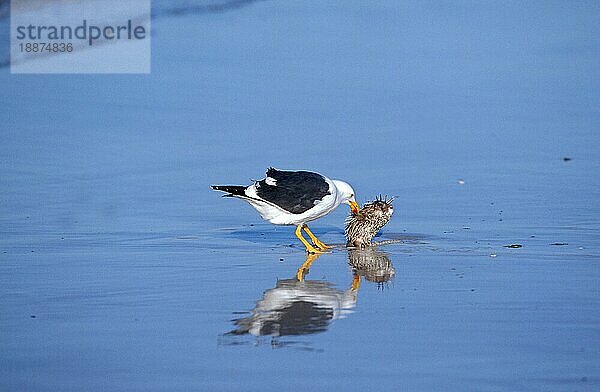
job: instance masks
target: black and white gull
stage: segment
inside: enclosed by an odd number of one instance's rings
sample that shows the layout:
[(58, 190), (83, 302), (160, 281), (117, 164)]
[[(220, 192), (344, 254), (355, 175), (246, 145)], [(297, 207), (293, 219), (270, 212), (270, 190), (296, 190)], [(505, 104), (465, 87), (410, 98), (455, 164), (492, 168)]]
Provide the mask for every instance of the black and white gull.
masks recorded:
[[(227, 185), (211, 185), (212, 189), (227, 192), (225, 196), (239, 198), (246, 201), (259, 212), (262, 218), (276, 225), (292, 225), (296, 226), (295, 234), (304, 245), (308, 253), (321, 253), (330, 247), (322, 242), (311, 232), (306, 223), (322, 217), (337, 208), (342, 203), (348, 204), (355, 215), (359, 212), (359, 206), (355, 199), (355, 193), (353, 189), (348, 183), (338, 180), (332, 180), (316, 172), (304, 171), (286, 171), (269, 168), (264, 179), (247, 186)], [(302, 235), (302, 229), (308, 234), (314, 245), (310, 244)]]

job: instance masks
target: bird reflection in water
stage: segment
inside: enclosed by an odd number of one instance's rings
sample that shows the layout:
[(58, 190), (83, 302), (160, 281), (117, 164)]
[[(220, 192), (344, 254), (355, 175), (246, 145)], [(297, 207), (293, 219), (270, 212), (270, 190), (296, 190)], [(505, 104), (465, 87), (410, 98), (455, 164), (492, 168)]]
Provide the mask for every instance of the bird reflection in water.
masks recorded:
[(346, 290), (340, 290), (331, 283), (323, 280), (306, 280), (305, 277), (309, 272), (311, 265), (322, 255), (318, 254), (308, 254), (306, 260), (298, 269), (295, 277), (291, 279), (278, 280), (276, 286), (265, 291), (262, 297), (248, 316), (233, 321), (237, 328), (225, 335), (235, 335), (272, 336), (272, 346), (278, 347), (282, 345), (277, 338), (284, 336), (293, 336), (313, 334), (326, 331), (332, 321), (342, 318), (351, 313), (356, 304), (358, 291), (360, 287), (362, 277), (369, 281), (379, 284), (386, 282), (394, 276), (394, 268), (386, 254), (372, 249), (348, 250), (349, 264), (353, 270), (353, 281)]
[(276, 286), (265, 291), (262, 298), (258, 301), (250, 316), (233, 321), (237, 327), (231, 334), (250, 334), (256, 336), (268, 335), (276, 337), (290, 335), (302, 335), (323, 332), (328, 328), (330, 322), (338, 318), (342, 318), (351, 311), (356, 302), (356, 290), (352, 287), (346, 290), (338, 290), (331, 282), (315, 280), (305, 280), (304, 277), (308, 272), (312, 263), (319, 258), (320, 254), (308, 254), (306, 260), (299, 269), (295, 277), (291, 279), (278, 280)]

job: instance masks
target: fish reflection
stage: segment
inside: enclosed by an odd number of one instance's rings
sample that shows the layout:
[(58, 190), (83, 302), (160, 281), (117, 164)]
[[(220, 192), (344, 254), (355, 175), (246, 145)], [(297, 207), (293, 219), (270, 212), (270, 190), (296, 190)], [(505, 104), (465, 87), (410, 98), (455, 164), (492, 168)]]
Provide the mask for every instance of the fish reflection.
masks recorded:
[(361, 283), (361, 277), (379, 284), (385, 282), (395, 275), (394, 269), (391, 262), (385, 253), (369, 249), (365, 250), (349, 250), (349, 263), (354, 272), (353, 280), (348, 289), (344, 290), (337, 289), (332, 283), (320, 280), (304, 280), (312, 265), (321, 255), (309, 254), (292, 279), (279, 280), (274, 288), (266, 290), (248, 317), (241, 318), (234, 321), (237, 328), (228, 333), (232, 335), (240, 335), (249, 334), (255, 336), (270, 336), (274, 337), (312, 334), (326, 331), (332, 321), (342, 318), (351, 313), (356, 304), (358, 291)]
[(376, 283), (381, 287), (395, 276), (395, 270), (393, 265), (386, 253), (377, 250), (373, 248), (368, 248), (364, 249), (348, 249), (348, 255), (349, 259), (348, 263), (353, 270), (354, 274), (354, 278), (353, 287), (358, 288), (362, 277), (371, 282)]

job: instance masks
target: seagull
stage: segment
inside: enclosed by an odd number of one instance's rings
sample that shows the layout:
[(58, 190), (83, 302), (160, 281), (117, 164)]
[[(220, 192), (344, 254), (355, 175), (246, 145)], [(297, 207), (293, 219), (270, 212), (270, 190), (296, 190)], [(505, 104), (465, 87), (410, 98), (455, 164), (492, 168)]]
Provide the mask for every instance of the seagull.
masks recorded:
[[(246, 201), (259, 212), (262, 218), (276, 225), (296, 225), (295, 235), (304, 245), (308, 253), (320, 254), (329, 248), (311, 232), (306, 223), (326, 215), (343, 203), (348, 204), (355, 215), (359, 212), (359, 206), (356, 201), (354, 190), (348, 183), (338, 180), (332, 180), (316, 172), (304, 171), (290, 171), (278, 170), (271, 167), (266, 172), (266, 178), (255, 182), (248, 186), (220, 185), (211, 185), (212, 189), (228, 193), (223, 197), (235, 197)], [(311, 245), (302, 235), (302, 229), (307, 233), (315, 246)]]

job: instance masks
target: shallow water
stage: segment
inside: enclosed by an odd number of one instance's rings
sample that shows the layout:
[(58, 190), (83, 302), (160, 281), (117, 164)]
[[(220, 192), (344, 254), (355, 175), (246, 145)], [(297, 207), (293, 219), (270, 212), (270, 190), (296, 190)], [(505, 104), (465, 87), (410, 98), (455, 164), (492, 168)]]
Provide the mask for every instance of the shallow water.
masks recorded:
[[(150, 76), (13, 76), (1, 69), (0, 220), (0, 390), (333, 390), (397, 390), (590, 391), (600, 389), (600, 197), (599, 78), (598, 5), (586, 4), (566, 10), (558, 6), (447, 6), (446, 10), (394, 3), (327, 5), (317, 3), (264, 1), (217, 12), (165, 13), (154, 21), (153, 70)], [(207, 186), (213, 183), (244, 183), (260, 177), (268, 166), (313, 169), (353, 184), (361, 203), (381, 193), (396, 196), (394, 216), (377, 240), (401, 239), (361, 255), (339, 248), (314, 260), (301, 283), (296, 277), (307, 256), (289, 228), (267, 225), (242, 201), (221, 198)], [(310, 225), (325, 243), (342, 243), (345, 207)], [(374, 271), (355, 267), (376, 262)]]

